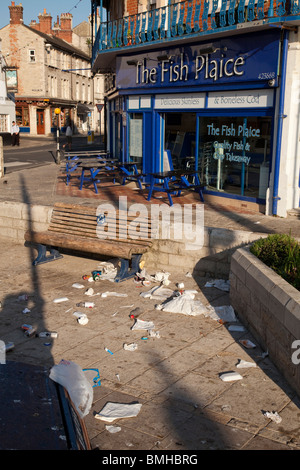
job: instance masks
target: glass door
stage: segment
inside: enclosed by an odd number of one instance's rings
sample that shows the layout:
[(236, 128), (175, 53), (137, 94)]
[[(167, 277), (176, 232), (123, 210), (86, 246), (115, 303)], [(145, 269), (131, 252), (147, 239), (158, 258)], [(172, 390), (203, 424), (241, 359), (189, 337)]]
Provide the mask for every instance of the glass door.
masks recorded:
[(190, 168), (194, 168), (195, 164), (196, 146), (196, 121), (197, 123), (196, 113), (182, 112), (166, 112), (164, 115), (165, 126), (164, 127), (164, 150), (168, 150), (171, 157), (171, 162), (174, 169)]

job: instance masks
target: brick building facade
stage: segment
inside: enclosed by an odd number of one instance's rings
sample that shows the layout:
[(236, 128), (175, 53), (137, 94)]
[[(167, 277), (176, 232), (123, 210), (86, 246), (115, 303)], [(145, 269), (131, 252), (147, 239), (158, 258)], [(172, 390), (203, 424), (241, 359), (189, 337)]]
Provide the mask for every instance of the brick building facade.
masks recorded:
[[(91, 128), (96, 130), (98, 117), (95, 102), (101, 100), (102, 85), (101, 78), (97, 77), (97, 90), (94, 86), (94, 79), (90, 70), (90, 57), (88, 53), (88, 48), (74, 47), (74, 34), (72, 30), (72, 14), (62, 14), (52, 28), (52, 16), (45, 11), (39, 15), (39, 22), (32, 21), (28, 27), (23, 21), (23, 4), (16, 5), (12, 0), (10, 7), (10, 23), (0, 30), (3, 52), (7, 59), (8, 65), (16, 68), (18, 79), (18, 89), (15, 95), (16, 103), (16, 118), (22, 132), (29, 133), (33, 135), (49, 135), (56, 131), (57, 120), (55, 112), (56, 107), (61, 109), (60, 125), (63, 130), (69, 119), (73, 123), (75, 130), (86, 131)], [(76, 44), (80, 45), (80, 38), (76, 38)]]

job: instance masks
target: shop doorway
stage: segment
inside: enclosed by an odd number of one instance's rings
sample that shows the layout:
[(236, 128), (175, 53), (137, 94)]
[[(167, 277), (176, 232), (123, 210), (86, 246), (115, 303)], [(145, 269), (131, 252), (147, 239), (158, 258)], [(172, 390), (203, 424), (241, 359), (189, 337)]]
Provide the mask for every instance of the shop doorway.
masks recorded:
[(37, 134), (45, 134), (45, 130), (44, 115), (44, 110), (37, 110)]
[(171, 112), (169, 113), (165, 113), (164, 118), (165, 123), (164, 128), (164, 150), (168, 150), (169, 155), (171, 155), (171, 164), (174, 169), (191, 168), (195, 168), (196, 144), (196, 128), (197, 118), (196, 113), (175, 113)]
[(129, 123), (129, 157), (130, 161), (136, 163), (138, 169), (143, 170), (143, 113), (131, 113)]

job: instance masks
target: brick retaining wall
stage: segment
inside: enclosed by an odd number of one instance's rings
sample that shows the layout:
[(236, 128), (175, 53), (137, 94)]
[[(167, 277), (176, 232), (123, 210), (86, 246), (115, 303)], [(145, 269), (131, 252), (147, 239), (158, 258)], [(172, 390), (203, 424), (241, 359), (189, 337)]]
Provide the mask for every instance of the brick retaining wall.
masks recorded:
[[(270, 358), (300, 397), (300, 365), (292, 363), (292, 355), (296, 354), (300, 358), (300, 342), (296, 349), (293, 342), (300, 339), (300, 292), (283, 279), (251, 253), (249, 247), (244, 247), (236, 250), (231, 259), (230, 282), (230, 298), (231, 304), (239, 318), (250, 331), (263, 349), (269, 353)], [(296, 353), (299, 348), (299, 354)]]

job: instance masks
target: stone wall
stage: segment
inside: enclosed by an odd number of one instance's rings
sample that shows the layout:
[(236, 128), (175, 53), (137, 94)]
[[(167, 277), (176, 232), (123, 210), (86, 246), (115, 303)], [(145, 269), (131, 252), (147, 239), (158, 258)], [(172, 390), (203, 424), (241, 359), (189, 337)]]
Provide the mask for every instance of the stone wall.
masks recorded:
[(300, 364), (295, 363), (300, 356), (297, 352), (300, 348), (295, 341), (300, 341), (300, 292), (269, 268), (250, 252), (249, 247), (244, 247), (236, 250), (231, 259), (230, 284), (230, 298), (231, 304), (239, 318), (250, 331), (264, 350), (268, 352), (270, 358), (290, 384), (300, 396)]
[[(239, 247), (247, 244), (265, 235), (246, 231), (236, 231), (212, 227), (202, 227), (201, 234), (197, 233), (194, 242), (186, 237), (187, 231), (183, 230), (182, 236), (179, 241), (175, 236), (176, 232), (171, 222), (170, 229), (170, 238), (154, 239), (152, 249), (144, 255), (145, 267), (155, 269), (177, 268), (201, 276), (207, 276), (228, 279), (230, 268), (231, 254)], [(39, 231), (46, 230), (50, 221), (53, 206), (31, 205), (24, 203), (0, 202), (0, 237), (12, 239), (20, 243), (24, 243), (24, 233), (28, 229)], [(160, 234), (162, 229), (160, 225)]]
[(37, 205), (30, 205), (25, 203), (1, 202), (0, 205), (0, 237), (2, 237), (14, 240), (19, 243), (24, 242), (24, 234), (26, 230), (30, 229), (38, 231), (46, 230), (50, 221), (52, 211), (52, 207)]

